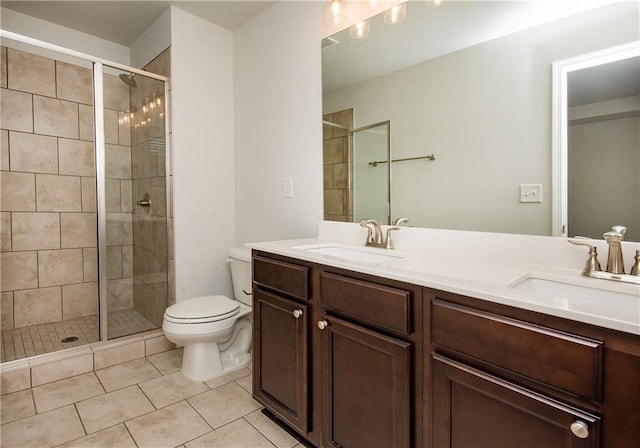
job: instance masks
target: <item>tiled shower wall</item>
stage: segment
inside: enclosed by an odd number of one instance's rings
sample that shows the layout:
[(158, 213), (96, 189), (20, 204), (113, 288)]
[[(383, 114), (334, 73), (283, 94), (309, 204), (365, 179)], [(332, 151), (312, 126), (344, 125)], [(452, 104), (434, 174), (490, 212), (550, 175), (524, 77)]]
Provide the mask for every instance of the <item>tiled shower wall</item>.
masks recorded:
[[(1, 128), (2, 140), (0, 164), (1, 189), (0, 204), (2, 217), (1, 230), (1, 324), (3, 329), (17, 328), (97, 314), (96, 186), (93, 136), (92, 69), (12, 49), (2, 47), (1, 62)], [(129, 107), (128, 87), (116, 77), (105, 75), (105, 124), (107, 151), (108, 272), (111, 279), (109, 293), (113, 308), (131, 308), (133, 303), (132, 282), (132, 199), (130, 135), (128, 125), (118, 121)]]
[[(165, 126), (166, 121), (164, 116), (165, 98), (164, 83), (150, 78), (136, 77), (137, 86), (131, 89), (132, 111), (134, 112), (131, 124), (133, 196), (135, 201), (142, 200), (145, 193), (149, 193), (152, 205), (147, 209), (139, 206), (135, 208), (133, 219), (133, 263), (134, 285), (134, 308), (159, 328), (162, 324), (164, 311), (172, 298), (168, 272), (171, 243), (167, 241), (172, 235), (167, 230), (167, 220), (169, 216), (167, 204), (167, 181)], [(145, 67), (147, 71), (169, 77), (170, 52), (168, 48)]]
[[(324, 197), (324, 220), (353, 222), (353, 206), (352, 208), (353, 191), (349, 184), (349, 167), (348, 138), (346, 130), (323, 124), (323, 153), (324, 185), (323, 189)], [(348, 109), (341, 111), (324, 115), (323, 120), (338, 124), (349, 129), (353, 129), (353, 109)]]

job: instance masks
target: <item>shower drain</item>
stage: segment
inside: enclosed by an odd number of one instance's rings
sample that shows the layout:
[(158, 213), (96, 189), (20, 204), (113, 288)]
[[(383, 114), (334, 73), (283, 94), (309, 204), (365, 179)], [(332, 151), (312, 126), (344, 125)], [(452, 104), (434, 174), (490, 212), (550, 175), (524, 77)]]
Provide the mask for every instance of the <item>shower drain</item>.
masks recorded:
[(70, 336), (66, 337), (65, 336), (62, 340), (61, 338), (61, 342), (64, 343), (74, 342), (79, 340), (79, 337), (75, 336)]

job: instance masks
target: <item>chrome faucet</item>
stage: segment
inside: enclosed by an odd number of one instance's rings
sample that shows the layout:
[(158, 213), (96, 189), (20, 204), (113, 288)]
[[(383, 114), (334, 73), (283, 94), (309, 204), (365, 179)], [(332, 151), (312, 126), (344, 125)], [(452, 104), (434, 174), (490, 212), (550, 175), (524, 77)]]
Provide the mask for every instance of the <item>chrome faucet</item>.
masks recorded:
[(623, 226), (613, 226), (611, 231), (604, 233), (603, 236), (609, 247), (608, 258), (607, 263), (606, 272), (617, 274), (624, 274), (624, 264), (621, 243), (627, 230), (627, 228)]
[(594, 244), (586, 241), (592, 241), (588, 238), (582, 237), (576, 237), (567, 241), (572, 244), (586, 246), (589, 248), (589, 256), (582, 274), (584, 276), (601, 279), (617, 281), (627, 283), (640, 284), (640, 276), (638, 272), (640, 263), (640, 251), (636, 251), (635, 263), (631, 269), (631, 275), (625, 275), (621, 243), (627, 229), (623, 226), (614, 226), (611, 231), (604, 233), (603, 236), (609, 247), (608, 257), (606, 271), (602, 271), (600, 264), (597, 258), (597, 250)]
[(382, 228), (379, 222), (373, 219), (360, 220), (360, 226), (368, 229), (367, 238), (365, 244), (367, 246), (384, 248), (393, 250), (394, 246), (391, 236), (392, 231), (400, 230), (400, 226), (391, 226), (386, 229), (385, 237), (383, 239)]

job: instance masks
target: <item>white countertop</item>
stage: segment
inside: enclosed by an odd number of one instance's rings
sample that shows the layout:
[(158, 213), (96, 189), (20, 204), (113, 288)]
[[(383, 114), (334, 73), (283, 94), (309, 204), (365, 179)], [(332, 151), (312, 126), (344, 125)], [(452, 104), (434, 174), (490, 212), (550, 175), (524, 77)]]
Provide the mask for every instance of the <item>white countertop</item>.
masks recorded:
[[(634, 334), (640, 335), (640, 286), (582, 277), (581, 271), (586, 259), (586, 250), (577, 250), (561, 238), (490, 234), (423, 229), (403, 228), (396, 239), (396, 249), (365, 248), (363, 244), (367, 232), (356, 224), (344, 223), (331, 223), (324, 221), (319, 225), (318, 236), (314, 238), (252, 243), (246, 245), (252, 248), (302, 260), (392, 279), (533, 311)], [(614, 291), (626, 294), (620, 302), (593, 300), (567, 299), (514, 288), (513, 286), (528, 277), (564, 282), (596, 290)], [(321, 245), (340, 246), (374, 254), (394, 254), (393, 258), (374, 257), (376, 261), (356, 261), (306, 250)], [(539, 252), (546, 249), (552, 260), (541, 263)], [(464, 240), (464, 248), (456, 243)], [(625, 253), (636, 249), (634, 244)], [(403, 238), (398, 237), (404, 232)]]

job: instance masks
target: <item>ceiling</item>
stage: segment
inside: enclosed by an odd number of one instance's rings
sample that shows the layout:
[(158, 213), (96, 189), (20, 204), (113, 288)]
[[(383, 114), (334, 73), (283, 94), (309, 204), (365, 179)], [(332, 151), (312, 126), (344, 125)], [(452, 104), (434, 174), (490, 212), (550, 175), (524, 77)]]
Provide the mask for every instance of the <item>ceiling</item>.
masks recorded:
[(187, 12), (191, 13), (228, 30), (235, 30), (277, 2), (264, 0), (248, 1), (241, 0), (231, 1), (56, 1), (3, 1), (0, 6), (37, 18), (76, 30), (129, 47), (171, 4)]

